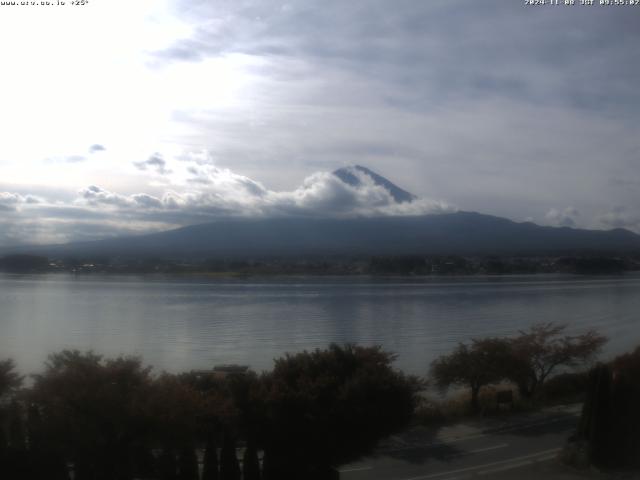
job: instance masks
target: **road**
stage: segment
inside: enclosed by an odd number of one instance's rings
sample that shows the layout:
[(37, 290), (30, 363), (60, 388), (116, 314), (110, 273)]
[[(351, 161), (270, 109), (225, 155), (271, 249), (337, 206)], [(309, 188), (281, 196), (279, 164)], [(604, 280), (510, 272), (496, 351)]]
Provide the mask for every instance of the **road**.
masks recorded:
[(579, 416), (579, 409), (575, 406), (531, 415), (517, 415), (506, 421), (487, 420), (468, 425), (460, 425), (444, 428), (437, 431), (425, 429), (409, 432), (395, 438), (380, 447), (375, 454), (358, 462), (340, 467), (340, 480), (448, 480), (468, 478), (492, 478), (499, 476), (506, 478), (518, 478), (519, 474), (534, 471), (547, 462), (553, 461), (568, 438), (575, 430)]

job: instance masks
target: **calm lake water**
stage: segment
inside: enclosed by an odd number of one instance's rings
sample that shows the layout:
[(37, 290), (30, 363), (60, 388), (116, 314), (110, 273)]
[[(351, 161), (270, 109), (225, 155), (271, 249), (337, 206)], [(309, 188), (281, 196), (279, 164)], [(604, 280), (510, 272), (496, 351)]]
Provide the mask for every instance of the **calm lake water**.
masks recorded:
[(174, 372), (224, 363), (244, 363), (259, 371), (271, 368), (273, 359), (285, 353), (326, 346), (331, 342), (355, 342), (365, 345), (379, 344), (398, 354), (397, 366), (415, 374), (425, 374), (431, 360), (472, 337), (511, 335), (537, 321), (565, 322), (573, 333), (595, 327), (611, 337), (604, 353), (605, 358), (640, 345), (640, 275), (633, 274), (617, 277), (533, 276), (436, 278), (389, 278), (300, 277), (232, 279), (209, 279), (169, 277), (41, 275), (0, 275), (0, 358), (13, 357), (23, 372), (39, 372), (47, 355), (65, 348), (88, 349), (107, 355), (136, 354), (157, 368)]

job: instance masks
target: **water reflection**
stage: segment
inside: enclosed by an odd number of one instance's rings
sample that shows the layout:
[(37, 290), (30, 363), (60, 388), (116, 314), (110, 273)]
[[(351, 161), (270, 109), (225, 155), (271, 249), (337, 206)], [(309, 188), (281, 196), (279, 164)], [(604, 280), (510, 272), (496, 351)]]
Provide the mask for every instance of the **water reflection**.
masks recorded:
[(331, 342), (356, 342), (367, 345), (378, 344), (398, 353), (398, 366), (414, 373), (424, 373), (432, 359), (473, 336), (510, 335), (537, 321), (567, 322), (573, 329), (598, 328), (612, 338), (605, 354), (618, 353), (640, 343), (640, 328), (636, 315), (640, 308), (640, 275), (613, 277), (532, 276), (410, 279), (334, 278), (303, 277), (237, 280), (217, 280), (99, 276), (78, 277), (63, 275), (24, 276), (4, 275), (0, 277), (0, 357), (13, 357), (24, 371), (38, 371), (47, 354), (65, 348), (91, 349), (110, 355), (135, 353), (158, 368), (176, 371), (193, 368), (205, 368), (218, 363), (245, 363), (259, 370), (272, 367), (272, 359), (284, 353), (325, 346)]

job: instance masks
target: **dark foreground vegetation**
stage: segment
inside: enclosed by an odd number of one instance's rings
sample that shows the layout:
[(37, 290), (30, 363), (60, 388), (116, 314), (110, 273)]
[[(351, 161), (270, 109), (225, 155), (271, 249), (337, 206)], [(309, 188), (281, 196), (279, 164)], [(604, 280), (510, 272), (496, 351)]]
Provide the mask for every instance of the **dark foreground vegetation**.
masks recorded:
[(640, 270), (640, 255), (615, 256), (604, 254), (595, 254), (572, 256), (457, 256), (447, 255), (427, 256), (411, 255), (362, 257), (336, 256), (314, 257), (216, 258), (174, 260), (156, 257), (77, 257), (49, 258), (37, 255), (18, 254), (0, 257), (0, 271), (15, 273), (39, 273), (56, 272), (125, 274), (129, 273), (194, 274), (227, 276), (232, 275), (410, 275), (492, 275), (549, 273), (594, 274), (615, 274)]
[(333, 466), (352, 460), (371, 450), (378, 440), (406, 426), (415, 410), (421, 385), (419, 381), (392, 368), (393, 356), (376, 347), (340, 346), (332, 345), (329, 349), (286, 356), (277, 360), (272, 371), (261, 375), (250, 372), (191, 372), (178, 375), (164, 374), (156, 376), (136, 358), (104, 359), (96, 354), (65, 351), (51, 356), (43, 373), (35, 376), (31, 387), (19, 391), (23, 380), (15, 371), (13, 363), (7, 360), (0, 365), (0, 396), (3, 400), (0, 442), (0, 478), (68, 480), (71, 469), (75, 480), (97, 479), (228, 480), (334, 478)]
[(640, 469), (640, 346), (634, 352), (619, 356), (611, 363), (598, 365), (589, 372), (589, 380), (587, 388), (587, 396), (577, 433), (572, 439), (565, 453), (567, 460), (575, 464), (593, 464), (600, 467), (617, 469), (622, 468)]
[[(424, 395), (425, 381), (393, 369), (394, 356), (378, 347), (343, 346), (331, 345), (328, 349), (283, 356), (275, 361), (274, 369), (259, 375), (241, 367), (156, 375), (136, 357), (104, 358), (91, 352), (65, 351), (50, 356), (43, 371), (26, 383), (11, 360), (0, 361), (0, 478), (34, 480), (46, 479), (61, 480), (217, 480), (338, 479), (336, 467), (370, 453), (379, 440), (416, 422), (436, 424), (438, 415), (421, 415), (432, 406)], [(640, 449), (640, 349), (587, 371), (606, 339), (593, 330), (569, 336), (562, 325), (547, 323), (536, 325), (514, 337), (476, 339), (433, 361), (429, 382), (444, 389), (454, 384), (469, 390), (466, 414), (487, 414), (483, 397), (498, 408), (500, 402), (526, 402), (529, 408), (560, 399), (586, 401), (581, 423), (571, 443), (587, 462), (606, 467), (639, 467)], [(568, 457), (580, 456), (569, 449)]]

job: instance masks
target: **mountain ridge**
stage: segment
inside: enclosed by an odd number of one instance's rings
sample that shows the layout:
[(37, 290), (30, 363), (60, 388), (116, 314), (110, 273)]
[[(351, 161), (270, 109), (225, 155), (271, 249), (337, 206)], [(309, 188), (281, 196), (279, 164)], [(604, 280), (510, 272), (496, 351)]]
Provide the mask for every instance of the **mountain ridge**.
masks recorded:
[[(210, 222), (182, 227), (162, 232), (56, 245), (24, 246), (1, 249), (5, 253), (37, 253), (52, 256), (99, 256), (160, 257), (173, 259), (203, 257), (249, 257), (403, 255), (537, 255), (568, 254), (591, 252), (640, 252), (640, 236), (625, 229), (603, 230), (588, 230), (565, 227), (540, 226), (531, 222), (518, 223), (505, 218), (473, 212), (458, 211), (451, 213), (437, 213), (408, 216), (367, 216), (336, 218), (321, 215), (268, 217), (220, 217)], [(418, 198), (366, 167), (356, 165), (335, 170), (333, 174), (343, 182), (355, 188), (367, 188), (372, 183), (385, 189), (397, 204), (412, 202)]]
[(359, 256), (386, 255), (541, 255), (588, 253), (640, 252), (640, 236), (625, 229), (604, 230), (584, 230), (565, 227), (540, 226), (530, 222), (518, 223), (504, 218), (472, 212), (461, 212), (415, 216), (364, 217), (347, 219), (296, 217), (266, 218), (226, 218), (207, 223), (183, 227), (167, 231), (136, 236), (45, 246), (25, 246), (12, 249), (8, 253), (29, 252), (58, 256), (72, 255), (85, 256), (156, 256), (165, 258), (224, 257), (279, 257), (337, 255)]

